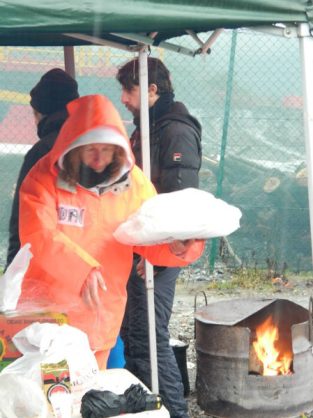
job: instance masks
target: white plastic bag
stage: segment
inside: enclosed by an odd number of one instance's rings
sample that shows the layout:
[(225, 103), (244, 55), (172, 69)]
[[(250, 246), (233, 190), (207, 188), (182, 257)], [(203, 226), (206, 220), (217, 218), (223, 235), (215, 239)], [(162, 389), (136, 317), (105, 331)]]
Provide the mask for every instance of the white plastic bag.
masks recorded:
[(48, 412), (47, 403), (43, 392), (40, 386), (35, 382), (22, 376), (7, 374), (0, 374), (0, 418), (32, 418), (36, 417), (41, 418), (47, 418)]
[(236, 207), (231, 205), (220, 199), (215, 198), (212, 194), (204, 191), (192, 188), (188, 188), (183, 190), (169, 193), (159, 194), (144, 202), (142, 206), (123, 223), (118, 227), (114, 233), (114, 237), (119, 241), (128, 245), (149, 245), (174, 241), (172, 240), (200, 239), (207, 239), (221, 236), (225, 236), (230, 234), (240, 227), (239, 221), (242, 215), (241, 211)]
[(21, 293), (21, 288), (23, 279), (25, 274), (27, 270), (31, 259), (33, 255), (30, 250), (31, 245), (28, 243), (23, 246), (18, 252), (14, 258), (4, 274), (0, 279), (0, 311), (5, 312), (3, 311), (15, 310), (17, 305), (18, 300)]
[(58, 363), (63, 360), (67, 361), (69, 368), (73, 401), (74, 411), (80, 406), (81, 399), (85, 392), (95, 387), (97, 383), (99, 369), (94, 355), (90, 348), (88, 338), (86, 334), (80, 330), (67, 324), (61, 325), (37, 322), (30, 325), (19, 332), (13, 338), (13, 342), (16, 347), (23, 355), (4, 368), (0, 375), (7, 374), (18, 374), (30, 379), (41, 385), (41, 363)]

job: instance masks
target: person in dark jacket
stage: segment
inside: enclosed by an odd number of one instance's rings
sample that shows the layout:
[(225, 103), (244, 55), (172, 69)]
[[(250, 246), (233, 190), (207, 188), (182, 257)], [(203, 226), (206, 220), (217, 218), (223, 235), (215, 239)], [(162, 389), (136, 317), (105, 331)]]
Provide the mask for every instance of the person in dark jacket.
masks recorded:
[(9, 243), (6, 264), (6, 268), (10, 264), (20, 248), (20, 243), (18, 229), (19, 219), (19, 190), (22, 182), (27, 174), (36, 162), (51, 150), (62, 126), (68, 115), (66, 108), (67, 103), (79, 97), (77, 81), (60, 68), (54, 68), (43, 75), (39, 81), (30, 92), (31, 99), (30, 102), (34, 115), (35, 122), (37, 126), (37, 134), (39, 139), (26, 154), (18, 176), (11, 212), (9, 227)]
[[(169, 71), (160, 59), (148, 57), (148, 100), (149, 108), (150, 142), (151, 179), (159, 194), (171, 192), (190, 187), (199, 188), (199, 172), (201, 164), (201, 127), (198, 121), (190, 115), (184, 104), (174, 100), (174, 94)], [(154, 288), (157, 346), (159, 391), (165, 405), (169, 411), (172, 418), (189, 418), (187, 403), (184, 397), (184, 389), (180, 372), (171, 346), (169, 341), (170, 337), (168, 329), (174, 299), (176, 280), (180, 272), (179, 268), (154, 267)], [(142, 278), (143, 272), (143, 260), (135, 259), (131, 275), (128, 284), (128, 299), (121, 334), (124, 344), (125, 359), (126, 363), (125, 367), (151, 388), (148, 321), (147, 316), (147, 302), (145, 284)], [(142, 159), (140, 133), (140, 110), (139, 65), (138, 59), (134, 59), (122, 66), (117, 73), (117, 79), (122, 87), (121, 101), (134, 116), (135, 129), (131, 137), (131, 145), (138, 165), (142, 168)]]

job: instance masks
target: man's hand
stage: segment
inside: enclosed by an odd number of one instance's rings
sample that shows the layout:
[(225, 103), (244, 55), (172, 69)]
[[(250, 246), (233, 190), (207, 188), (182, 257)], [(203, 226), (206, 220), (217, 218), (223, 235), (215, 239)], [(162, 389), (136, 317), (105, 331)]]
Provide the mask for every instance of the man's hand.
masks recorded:
[(105, 291), (107, 290), (104, 279), (101, 273), (98, 269), (94, 268), (88, 275), (82, 287), (81, 294), (83, 300), (85, 304), (91, 308), (98, 308), (100, 305), (99, 290)]
[[(137, 275), (143, 279), (147, 278), (146, 277), (145, 272), (145, 259), (141, 257), (136, 266), (136, 269)], [(157, 270), (156, 272), (154, 268), (153, 270), (153, 274), (154, 276), (157, 274)]]
[(145, 279), (145, 259), (141, 257), (136, 266), (136, 271), (139, 277)]
[[(197, 241), (203, 241), (204, 243), (204, 240), (194, 239), (183, 240), (177, 240), (173, 241), (168, 244), (169, 246), (170, 251), (176, 256), (182, 258), (183, 260), (185, 256), (190, 247)], [(137, 264), (136, 269), (138, 276), (144, 279), (145, 279), (145, 260), (144, 258), (140, 258), (139, 262)], [(154, 270), (154, 275), (155, 275), (159, 272), (155, 271)]]
[(176, 240), (170, 243), (169, 242), (170, 251), (175, 255), (179, 257), (184, 258), (186, 253), (190, 247), (196, 240), (194, 239), (188, 239), (190, 240), (179, 241), (181, 240)]

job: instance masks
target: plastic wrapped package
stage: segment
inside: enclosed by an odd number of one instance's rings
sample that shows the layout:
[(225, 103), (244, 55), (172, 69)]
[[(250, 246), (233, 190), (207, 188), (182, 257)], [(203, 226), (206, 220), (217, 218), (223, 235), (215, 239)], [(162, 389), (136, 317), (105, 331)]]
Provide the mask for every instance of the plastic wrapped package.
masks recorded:
[[(5, 273), (0, 279), (0, 333), (2, 337), (0, 340), (0, 371), (13, 361), (23, 355), (15, 346), (12, 340), (14, 335), (30, 324), (36, 322), (45, 322), (62, 324), (67, 322), (67, 316), (62, 313), (58, 313), (58, 307), (50, 307), (51, 309), (55, 308), (55, 312), (48, 311), (46, 305), (34, 307), (34, 301), (29, 301), (27, 306), (22, 307), (18, 311), (16, 310), (20, 295), (24, 276), (29, 266), (30, 261), (33, 256), (30, 250), (30, 244), (25, 244), (18, 252), (7, 269)], [(34, 287), (33, 291), (34, 297), (36, 294), (36, 290)]]
[[(81, 399), (85, 392), (96, 387), (97, 383), (98, 369), (98, 365), (94, 355), (90, 348), (87, 335), (79, 330), (66, 324), (62, 325), (43, 323), (33, 323), (16, 334), (13, 338), (14, 344), (23, 355), (5, 368), (2, 372), (0, 376), (13, 374), (16, 375), (21, 375), (33, 381), (38, 385), (43, 385), (43, 381), (42, 374), (44, 365), (56, 365), (54, 373), (50, 372), (52, 383), (59, 387), (55, 389), (60, 389), (61, 378), (61, 374), (58, 369), (58, 364), (62, 363), (64, 369), (64, 360), (68, 365), (70, 380), (71, 396), (74, 412), (79, 410)], [(47, 389), (45, 393), (49, 394), (55, 392)]]
[(0, 314), (0, 336), (1, 334), (0, 343), (0, 371), (22, 355), (22, 354), (13, 343), (13, 338), (16, 334), (27, 326), (34, 322), (47, 323), (56, 323), (60, 325), (67, 322), (67, 318), (65, 314), (50, 312), (26, 312), (8, 311)]
[(240, 227), (240, 219), (242, 215), (241, 211), (236, 207), (231, 205), (220, 199), (215, 198), (212, 194), (204, 191), (192, 188), (188, 188), (180, 191), (160, 194), (145, 201), (141, 207), (116, 229), (114, 236), (118, 241), (128, 245), (150, 245), (168, 242), (175, 240), (198, 239), (207, 239), (221, 236), (225, 236), (230, 234)]

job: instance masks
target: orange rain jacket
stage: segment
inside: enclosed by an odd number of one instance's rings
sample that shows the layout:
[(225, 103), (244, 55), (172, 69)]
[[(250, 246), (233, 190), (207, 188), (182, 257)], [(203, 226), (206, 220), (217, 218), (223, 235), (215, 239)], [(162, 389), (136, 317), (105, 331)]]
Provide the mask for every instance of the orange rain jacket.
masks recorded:
[[(21, 244), (30, 243), (33, 257), (23, 282), (18, 309), (26, 309), (43, 308), (68, 314), (69, 323), (87, 333), (92, 350), (106, 350), (114, 346), (120, 327), (126, 302), (126, 284), (130, 273), (134, 251), (155, 265), (184, 266), (195, 260), (201, 255), (204, 246), (203, 242), (196, 242), (188, 251), (184, 260), (171, 254), (167, 244), (147, 247), (131, 247), (117, 242), (112, 235), (119, 224), (140, 207), (142, 203), (156, 193), (152, 184), (138, 167), (133, 165), (129, 173), (130, 187), (117, 191), (112, 189), (100, 195), (78, 185), (74, 188), (59, 180), (57, 164), (58, 159), (77, 138), (95, 128), (104, 127), (113, 128), (124, 137), (129, 151), (128, 158), (134, 162), (125, 129), (117, 111), (109, 100), (103, 96), (93, 95), (77, 99), (68, 105), (69, 116), (62, 129), (52, 150), (35, 165), (24, 180), (20, 192), (20, 223), (19, 227)], [(107, 292), (100, 290), (101, 308), (87, 308), (81, 297), (81, 288), (88, 274), (93, 267), (100, 268), (106, 283)]]

